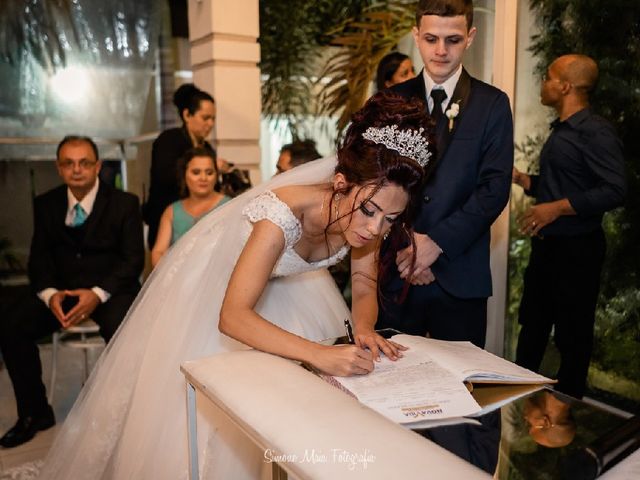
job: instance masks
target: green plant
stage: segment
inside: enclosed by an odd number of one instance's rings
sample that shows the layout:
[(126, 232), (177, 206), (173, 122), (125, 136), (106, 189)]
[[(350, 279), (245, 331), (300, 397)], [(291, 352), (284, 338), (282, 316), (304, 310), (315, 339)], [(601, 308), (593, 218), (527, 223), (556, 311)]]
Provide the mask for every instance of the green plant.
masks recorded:
[(273, 119), (286, 121), (294, 139), (302, 138), (308, 135), (302, 125), (306, 118), (314, 112), (314, 80), (318, 77), (327, 40), (325, 33), (329, 25), (335, 24), (336, 19), (349, 18), (357, 14), (371, 2), (352, 0), (323, 0), (311, 2), (304, 0), (271, 0), (260, 2), (260, 30), (261, 60), (260, 67), (263, 75), (262, 90), (262, 109), (265, 116)]
[(369, 86), (375, 74), (377, 66), (381, 59), (395, 47), (400, 39), (410, 31), (415, 22), (415, 12), (416, 2), (386, 1), (376, 3), (364, 9), (359, 16), (346, 20), (328, 33), (330, 44), (340, 49), (329, 58), (321, 74), (321, 78), (329, 78), (328, 82), (322, 86), (320, 97), (320, 114), (339, 115), (337, 123), (338, 132), (345, 128), (354, 112), (361, 108), (367, 97)]
[(599, 84), (591, 99), (594, 109), (614, 124), (624, 143), (629, 189), (624, 210), (614, 213), (615, 222), (606, 222), (609, 245), (609, 254), (604, 274), (603, 293), (610, 296), (617, 290), (630, 286), (640, 287), (640, 279), (637, 274), (640, 269), (640, 255), (635, 254), (640, 237), (640, 138), (637, 134), (640, 129), (640, 10), (635, 2), (624, 0), (530, 0), (531, 9), (536, 13), (541, 29), (540, 33), (533, 36), (531, 49), (538, 59), (538, 71), (542, 72), (553, 59), (565, 53), (576, 52), (587, 54), (598, 62), (600, 70)]
[(0, 237), (0, 277), (8, 275), (12, 273), (23, 272), (24, 268), (18, 259), (11, 250), (11, 241), (6, 237)]
[[(608, 244), (608, 254), (605, 262), (596, 319), (593, 365), (599, 369), (613, 372), (626, 378), (640, 390), (640, 363), (629, 360), (637, 359), (640, 354), (640, 266), (640, 256), (636, 253), (640, 240), (640, 138), (637, 134), (640, 129), (640, 11), (635, 2), (624, 0), (530, 0), (530, 7), (537, 17), (541, 32), (533, 36), (531, 49), (538, 60), (537, 71), (541, 74), (556, 57), (568, 53), (583, 53), (597, 60), (600, 70), (599, 87), (590, 99), (594, 110), (612, 122), (623, 140), (628, 178), (628, 193), (624, 208), (607, 213), (603, 222)], [(521, 278), (528, 253), (526, 245), (512, 225), (510, 256), (510, 296), (508, 309), (513, 331), (521, 292)], [(535, 155), (535, 139), (528, 139), (515, 150), (529, 159)], [(524, 207), (513, 201), (512, 210)], [(515, 341), (512, 336), (507, 338), (507, 343)], [(529, 172), (535, 168), (528, 163)]]
[[(505, 356), (514, 360), (518, 331), (518, 311), (523, 289), (523, 278), (528, 261), (531, 247), (529, 237), (520, 232), (517, 223), (517, 219), (532, 203), (532, 199), (524, 194), (521, 188), (514, 187), (510, 205), (508, 275), (508, 298), (506, 311), (507, 319), (505, 327)], [(533, 136), (527, 136), (523, 142), (515, 145), (515, 159), (520, 169), (524, 169), (529, 174), (537, 173), (539, 169), (539, 154), (545, 139), (541, 133)]]

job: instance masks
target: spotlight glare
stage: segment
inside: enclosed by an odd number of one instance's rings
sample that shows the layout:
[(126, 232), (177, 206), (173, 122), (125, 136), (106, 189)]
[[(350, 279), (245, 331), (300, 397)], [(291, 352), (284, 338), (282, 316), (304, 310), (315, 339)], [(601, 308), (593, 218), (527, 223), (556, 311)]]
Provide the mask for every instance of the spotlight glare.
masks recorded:
[(74, 103), (84, 97), (88, 89), (89, 82), (86, 71), (78, 67), (70, 67), (59, 71), (51, 78), (50, 83), (52, 91), (57, 97), (67, 103)]

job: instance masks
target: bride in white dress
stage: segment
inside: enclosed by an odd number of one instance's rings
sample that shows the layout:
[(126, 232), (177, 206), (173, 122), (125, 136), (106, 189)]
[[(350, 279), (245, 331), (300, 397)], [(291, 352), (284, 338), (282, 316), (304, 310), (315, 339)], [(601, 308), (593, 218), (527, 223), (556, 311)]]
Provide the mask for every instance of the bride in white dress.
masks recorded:
[[(410, 103), (394, 94), (380, 91), (355, 116), (335, 157), (315, 161), (297, 168), (243, 194), (201, 220), (165, 256), (146, 283), (116, 335), (105, 350), (56, 439), (39, 478), (64, 480), (97, 479), (175, 480), (188, 478), (185, 387), (179, 367), (182, 362), (221, 352), (250, 347), (311, 364), (319, 370), (336, 375), (364, 374), (372, 370), (380, 350), (393, 359), (401, 355), (402, 347), (375, 334), (379, 248), (384, 235), (411, 239), (405, 225), (418, 198), (429, 158), (429, 131), (423, 105), (418, 99)], [(198, 428), (202, 478), (257, 478), (260, 474), (262, 456), (217, 411), (199, 408)], [(325, 267), (335, 264), (347, 254), (351, 246), (353, 306), (351, 315)], [(314, 342), (344, 334), (344, 318), (353, 318), (355, 345), (327, 347)]]

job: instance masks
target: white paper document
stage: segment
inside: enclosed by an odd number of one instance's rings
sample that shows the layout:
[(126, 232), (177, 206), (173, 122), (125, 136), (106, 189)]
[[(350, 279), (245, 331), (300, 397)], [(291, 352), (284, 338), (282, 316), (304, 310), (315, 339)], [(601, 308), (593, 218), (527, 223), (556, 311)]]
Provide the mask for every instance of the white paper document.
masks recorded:
[(466, 341), (445, 341), (407, 335), (395, 335), (393, 340), (412, 349), (425, 350), (441, 365), (448, 369), (459, 379), (481, 383), (485, 380), (489, 383), (547, 383), (552, 382), (550, 379), (529, 370), (490, 353)]
[(364, 404), (396, 422), (405, 424), (467, 416), (491, 410), (482, 408), (471, 395), (464, 382), (469, 380), (496, 383), (528, 383), (537, 384), (552, 383), (550, 379), (525, 369), (481, 349), (468, 342), (449, 342), (408, 335), (395, 335), (393, 340), (410, 348), (403, 352), (403, 357), (393, 362), (384, 356), (369, 375), (348, 377), (333, 377), (329, 380), (346, 390)]
[(424, 350), (412, 349), (403, 352), (404, 357), (394, 362), (384, 357), (376, 364), (374, 372), (365, 376), (343, 377), (336, 379), (357, 397), (361, 402), (398, 423), (414, 422), (429, 419), (440, 419), (470, 414), (481, 408), (472, 397), (463, 383), (452, 373), (435, 362)]

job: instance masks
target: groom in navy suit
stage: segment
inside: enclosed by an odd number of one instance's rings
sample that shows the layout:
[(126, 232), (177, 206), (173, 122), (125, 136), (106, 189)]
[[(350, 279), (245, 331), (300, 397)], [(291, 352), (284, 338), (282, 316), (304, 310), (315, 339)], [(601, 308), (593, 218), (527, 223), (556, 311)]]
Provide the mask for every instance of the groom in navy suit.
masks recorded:
[(0, 347), (12, 382), (17, 403), (18, 421), (0, 440), (0, 447), (11, 448), (30, 440), (40, 430), (44, 430), (55, 424), (53, 412), (47, 401), (38, 349), (36, 341), (62, 328), (66, 328), (90, 317), (99, 325), (101, 334), (107, 342), (118, 328), (140, 287), (139, 278), (144, 262), (142, 223), (138, 198), (134, 195), (117, 190), (98, 180), (101, 164), (95, 143), (88, 137), (67, 136), (58, 145), (56, 166), (64, 184), (37, 197), (34, 202), (34, 229), (29, 260), (29, 278), (33, 293), (15, 303), (0, 319)]
[[(399, 250), (396, 255), (397, 270), (381, 289), (381, 306), (377, 328), (392, 327), (407, 333), (447, 340), (468, 340), (483, 348), (485, 340), (487, 299), (492, 293), (490, 265), (490, 227), (508, 202), (513, 162), (513, 127), (509, 100), (503, 92), (470, 76), (462, 66), (463, 55), (475, 39), (476, 29), (473, 25), (473, 0), (421, 0), (418, 5), (413, 36), (424, 63), (424, 70), (415, 78), (393, 87), (395, 91), (407, 97), (419, 97), (427, 102), (428, 113), (436, 124), (437, 149), (435, 170), (423, 190), (423, 201), (413, 226), (416, 252), (415, 265), (411, 277), (412, 246)], [(402, 293), (405, 280), (411, 284), (405, 298)]]

